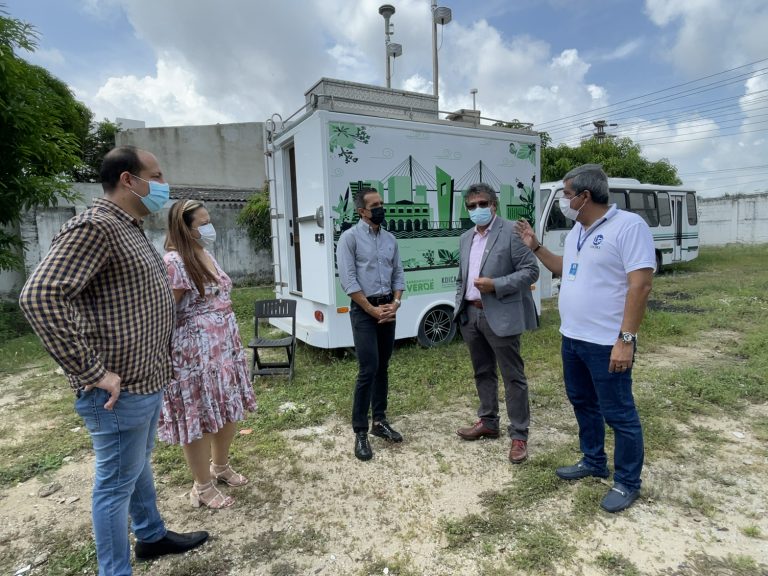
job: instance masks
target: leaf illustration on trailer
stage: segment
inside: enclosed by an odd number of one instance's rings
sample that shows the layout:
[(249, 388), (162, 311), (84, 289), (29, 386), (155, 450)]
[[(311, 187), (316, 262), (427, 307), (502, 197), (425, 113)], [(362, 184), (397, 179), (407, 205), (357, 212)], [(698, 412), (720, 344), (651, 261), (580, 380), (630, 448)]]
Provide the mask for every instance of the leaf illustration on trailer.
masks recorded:
[(530, 143), (524, 143), (520, 144), (512, 142), (509, 146), (510, 153), (520, 160), (529, 160), (533, 164), (535, 164), (536, 144)]
[(351, 162), (358, 162), (352, 151), (356, 146), (356, 142), (367, 144), (370, 139), (365, 126), (358, 126), (351, 123), (333, 122), (329, 124), (329, 151), (333, 154), (338, 149), (338, 157), (343, 158), (347, 164)]
[(534, 191), (535, 174), (531, 181), (531, 186), (526, 186), (522, 181), (517, 180), (516, 188), (520, 191), (519, 196), (523, 209), (523, 216), (531, 225), (535, 225), (535, 189)]
[(440, 259), (440, 263), (444, 265), (458, 265), (459, 261), (459, 250), (453, 251), (448, 250), (444, 249), (438, 249), (438, 255)]

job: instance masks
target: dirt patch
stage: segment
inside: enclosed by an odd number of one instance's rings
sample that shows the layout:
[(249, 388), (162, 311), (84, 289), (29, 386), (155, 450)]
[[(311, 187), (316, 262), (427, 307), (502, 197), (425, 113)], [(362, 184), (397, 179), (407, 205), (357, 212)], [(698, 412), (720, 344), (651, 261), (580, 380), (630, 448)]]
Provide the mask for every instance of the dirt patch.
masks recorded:
[[(444, 411), (393, 418), (392, 424), (405, 435), (405, 443), (393, 445), (372, 437), (374, 460), (362, 464), (353, 457), (353, 437), (348, 423), (333, 419), (320, 426), (286, 431), (291, 454), (258, 464), (258, 473), (247, 487), (225, 490), (239, 499), (234, 508), (222, 511), (190, 508), (186, 488), (158, 482), (159, 505), (169, 528), (180, 531), (204, 528), (213, 533), (212, 541), (190, 556), (161, 560), (136, 573), (159, 575), (186, 573), (183, 562), (218, 563), (219, 569), (193, 573), (272, 576), (276, 574), (358, 576), (364, 567), (377, 566), (377, 574), (401, 561), (415, 574), (476, 576), (484, 563), (504, 567), (508, 559), (504, 537), (493, 547), (448, 548), (443, 522), (484, 513), (479, 494), (508, 487), (523, 468), (507, 461), (507, 439), (464, 442), (455, 435), (455, 428), (472, 422), (475, 407), (467, 402)], [(632, 508), (618, 516), (601, 512), (595, 499), (594, 512), (582, 529), (568, 536), (576, 553), (567, 564), (556, 563), (559, 575), (607, 576), (595, 563), (600, 552), (626, 557), (647, 575), (675, 569), (697, 553), (720, 558), (741, 555), (768, 566), (768, 451), (764, 440), (754, 436), (746, 420), (700, 417), (678, 427), (684, 456), (646, 462), (642, 499)], [(45, 479), (35, 478), (0, 492), (3, 520), (0, 524), (0, 571), (10, 574), (47, 550), (46, 535), (58, 532), (89, 534), (93, 457), (87, 454), (76, 457)], [(576, 451), (575, 423), (567, 409), (540, 408), (534, 403), (530, 444), (531, 462), (564, 445)], [(738, 338), (736, 333), (717, 330), (693, 346), (668, 348), (661, 353), (643, 354), (640, 362), (650, 367), (698, 365)], [(580, 485), (575, 482), (530, 510), (530, 520), (569, 514)], [(2, 390), (16, 390), (0, 410), (3, 419), (9, 416), (26, 379), (36, 377), (35, 370), (0, 382)], [(768, 405), (756, 405), (743, 412), (746, 419), (765, 419)], [(62, 489), (44, 498), (38, 495), (42, 485), (58, 482)], [(17, 420), (13, 425), (34, 430), (35, 422)], [(691, 440), (698, 434), (713, 438), (709, 445)], [(26, 574), (44, 574), (44, 564)]]

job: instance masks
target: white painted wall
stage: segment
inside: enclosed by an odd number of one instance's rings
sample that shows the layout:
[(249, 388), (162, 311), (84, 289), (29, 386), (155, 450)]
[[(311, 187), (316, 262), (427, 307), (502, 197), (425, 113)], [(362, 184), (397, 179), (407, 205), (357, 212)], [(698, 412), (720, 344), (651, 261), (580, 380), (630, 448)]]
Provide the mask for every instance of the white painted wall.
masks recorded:
[(713, 198), (699, 198), (699, 215), (700, 241), (702, 246), (720, 246), (732, 243), (755, 244), (768, 243), (768, 192), (763, 194)]
[[(0, 271), (0, 297), (15, 297), (21, 289), (27, 274), (32, 271), (46, 254), (54, 237), (66, 221), (92, 204), (93, 199), (102, 196), (101, 184), (75, 184), (74, 187), (82, 196), (75, 204), (63, 202), (52, 208), (38, 208), (28, 212), (23, 216), (19, 229), (25, 242), (25, 272), (15, 271)], [(242, 203), (207, 202), (206, 204), (217, 232), (217, 241), (213, 251), (215, 258), (234, 281), (269, 282), (273, 279), (272, 257), (269, 250), (255, 250), (246, 232), (236, 221)], [(164, 253), (163, 247), (167, 225), (169, 202), (165, 209), (144, 219), (145, 232), (160, 254)]]

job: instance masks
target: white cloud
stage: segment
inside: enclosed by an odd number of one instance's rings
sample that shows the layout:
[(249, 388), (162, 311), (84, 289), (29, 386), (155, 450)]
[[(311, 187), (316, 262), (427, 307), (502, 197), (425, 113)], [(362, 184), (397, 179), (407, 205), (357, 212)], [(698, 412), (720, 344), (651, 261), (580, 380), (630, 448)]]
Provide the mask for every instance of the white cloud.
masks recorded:
[(188, 70), (168, 62), (162, 55), (158, 61), (157, 76), (140, 78), (134, 76), (112, 77), (94, 96), (95, 118), (113, 118), (120, 116), (145, 120), (148, 126), (165, 125), (207, 124), (232, 122), (234, 118), (227, 114), (213, 109), (207, 99), (197, 92), (194, 78)]
[(766, 56), (765, 30), (768, 30), (768, 3), (764, 0), (741, 0), (734, 2), (726, 0), (646, 0), (646, 12), (653, 23), (662, 28), (676, 28), (667, 48), (663, 47), (663, 52), (677, 67), (693, 76), (702, 76), (709, 73), (737, 66)]
[(596, 58), (603, 61), (612, 61), (624, 59), (637, 53), (644, 45), (644, 40), (641, 38), (637, 38), (626, 42), (616, 48), (612, 51), (607, 53), (598, 55)]

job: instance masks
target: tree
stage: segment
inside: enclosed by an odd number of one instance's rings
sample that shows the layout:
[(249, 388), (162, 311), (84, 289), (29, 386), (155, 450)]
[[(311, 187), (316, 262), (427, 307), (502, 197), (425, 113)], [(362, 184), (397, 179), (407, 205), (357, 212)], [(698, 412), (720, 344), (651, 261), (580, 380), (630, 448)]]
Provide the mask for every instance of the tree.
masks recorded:
[(92, 114), (84, 105), (76, 100), (67, 86), (40, 67), (32, 65), (17, 56), (15, 50), (35, 50), (38, 35), (31, 25), (9, 17), (0, 4), (0, 135), (0, 254), (0, 269), (20, 268), (22, 261), (20, 255), (23, 242), (14, 229), (24, 212), (34, 207), (55, 205), (60, 197), (72, 200), (77, 196), (70, 189), (71, 176), (81, 162), (81, 155)]
[(238, 224), (246, 228), (247, 232), (253, 243), (256, 249), (266, 249), (272, 246), (271, 232), (270, 209), (269, 188), (266, 182), (263, 190), (257, 192), (250, 196), (246, 204), (237, 216)]
[(92, 182), (97, 181), (101, 165), (104, 155), (112, 149), (115, 145), (116, 135), (120, 130), (120, 125), (105, 119), (103, 121), (95, 123), (91, 123), (90, 128), (84, 140), (82, 155), (83, 164), (76, 170), (75, 177), (76, 180), (82, 182)]
[(635, 178), (641, 182), (668, 185), (678, 185), (682, 183), (677, 174), (677, 169), (666, 158), (652, 163), (641, 155), (641, 147), (627, 138), (598, 141), (592, 138), (573, 148), (562, 144), (556, 147), (547, 147), (542, 150), (541, 177), (543, 182), (559, 180), (570, 170), (582, 164), (589, 163), (601, 164), (607, 175), (613, 177)]

